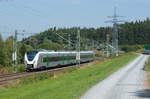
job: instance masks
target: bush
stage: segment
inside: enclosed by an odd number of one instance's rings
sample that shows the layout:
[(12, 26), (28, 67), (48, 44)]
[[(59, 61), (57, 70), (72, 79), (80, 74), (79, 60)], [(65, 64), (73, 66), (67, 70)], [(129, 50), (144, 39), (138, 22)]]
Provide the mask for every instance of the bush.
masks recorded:
[[(14, 73), (14, 67), (12, 66), (2, 66), (0, 63), (0, 75), (7, 74), (9, 74)], [(25, 72), (25, 68), (23, 64), (19, 64), (21, 65), (18, 65), (18, 72)]]
[(53, 77), (55, 75), (52, 73), (42, 73), (44, 74), (40, 74), (31, 76), (28, 77), (28, 76), (20, 79), (20, 83), (23, 84), (27, 84), (39, 81), (47, 79)]
[(144, 48), (144, 45), (123, 45), (119, 47), (122, 49), (120, 50), (127, 52), (133, 52), (134, 50), (134, 52)]
[(0, 75), (13, 73), (14, 71), (12, 66), (8, 66), (4, 67), (5, 66), (0, 66)]
[(25, 72), (26, 70), (24, 66), (24, 64), (22, 64), (18, 66), (18, 72)]

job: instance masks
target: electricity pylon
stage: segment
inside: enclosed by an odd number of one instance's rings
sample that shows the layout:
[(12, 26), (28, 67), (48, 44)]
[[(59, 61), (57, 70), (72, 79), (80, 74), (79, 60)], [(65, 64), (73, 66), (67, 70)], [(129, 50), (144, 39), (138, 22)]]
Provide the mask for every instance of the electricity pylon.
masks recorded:
[(106, 35), (107, 37), (106, 36), (107, 40), (107, 56), (108, 58), (110, 53), (109, 50), (109, 34)]
[(113, 23), (113, 27), (112, 36), (112, 46), (116, 49), (113, 49), (113, 52), (115, 52), (117, 57), (118, 55), (119, 50), (118, 45), (118, 23), (120, 22), (124, 22), (126, 21), (118, 20), (118, 17), (124, 17), (122, 16), (118, 16), (116, 13), (116, 7), (114, 7), (114, 15), (112, 16), (108, 16), (108, 18), (114, 18), (112, 20), (108, 21), (105, 22)]

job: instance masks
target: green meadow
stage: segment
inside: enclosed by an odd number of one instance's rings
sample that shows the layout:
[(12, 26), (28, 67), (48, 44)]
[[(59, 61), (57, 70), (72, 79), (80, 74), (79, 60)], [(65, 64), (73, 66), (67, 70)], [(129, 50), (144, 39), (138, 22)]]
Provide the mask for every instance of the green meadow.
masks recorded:
[(101, 61), (93, 65), (84, 67), (85, 68), (76, 69), (70, 72), (63, 74), (58, 77), (52, 77), (47, 79), (41, 80), (34, 82), (26, 84), (22, 84), (22, 85), (15, 88), (8, 88), (0, 87), (0, 99), (78, 99), (90, 88), (97, 83), (101, 81), (120, 68), (124, 66), (136, 57), (137, 55), (129, 53), (121, 56), (106, 60), (102, 62)]

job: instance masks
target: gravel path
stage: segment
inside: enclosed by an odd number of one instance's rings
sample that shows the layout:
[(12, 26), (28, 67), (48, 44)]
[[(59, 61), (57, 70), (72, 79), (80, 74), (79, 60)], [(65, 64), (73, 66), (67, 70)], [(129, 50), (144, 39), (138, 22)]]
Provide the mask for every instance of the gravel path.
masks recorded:
[(141, 90), (146, 89), (143, 82), (146, 78), (145, 72), (143, 70), (144, 65), (148, 58), (148, 56), (146, 55), (142, 55), (142, 54), (139, 56), (134, 60), (127, 65), (116, 72), (114, 73), (110, 76), (104, 80), (93, 87), (80, 98), (83, 99), (150, 99), (150, 98), (144, 97), (139, 93)]

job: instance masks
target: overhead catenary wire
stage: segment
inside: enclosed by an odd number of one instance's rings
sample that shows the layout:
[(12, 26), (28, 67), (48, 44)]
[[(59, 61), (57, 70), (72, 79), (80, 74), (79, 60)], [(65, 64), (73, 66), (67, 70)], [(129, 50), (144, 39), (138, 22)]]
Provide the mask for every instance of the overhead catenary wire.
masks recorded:
[(54, 33), (61, 38), (69, 43), (74, 46), (76, 44), (74, 44), (70, 41), (66, 39), (62, 36), (57, 33)]
[[(49, 18), (45, 16), (51, 16), (49, 15), (44, 13), (44, 11), (40, 11), (32, 7), (26, 5), (19, 2), (16, 3), (19, 5), (16, 5), (12, 3), (8, 3), (10, 6), (18, 10), (20, 10), (20, 8), (23, 8), (25, 10), (20, 12), (23, 13), (25, 15), (30, 15), (38, 17), (42, 17)], [(29, 13), (31, 14), (28, 14)]]
[[(37, 33), (37, 32), (28, 32), (27, 34), (26, 32), (19, 32), (17, 33), (17, 36), (23, 36), (23, 38), (21, 37), (17, 37), (20, 38), (19, 41), (27, 37), (27, 38), (31, 36), (36, 35), (40, 33)], [(15, 34), (14, 32), (0, 32), (1, 35), (4, 37), (4, 39), (7, 39), (8, 37), (10, 37), (10, 36), (14, 36)], [(28, 36), (28, 37), (27, 37)]]
[[(40, 11), (34, 8), (22, 3), (18, 2), (17, 1), (17, 6), (16, 4), (12, 2), (5, 3), (8, 4), (6, 6), (8, 5), (12, 7), (14, 9), (18, 9), (16, 10), (20, 12), (13, 11), (16, 13), (14, 14), (19, 14), (17, 13), (25, 15), (29, 16), (27, 15), (39, 17), (43, 19), (46, 18), (48, 18), (47, 15), (48, 17), (48, 13), (46, 14), (45, 15), (44, 11)], [(6, 8), (8, 9), (1, 10), (4, 8), (1, 8), (0, 10), (0, 14), (5, 16), (7, 16), (5, 15), (10, 16), (11, 13), (7, 13), (9, 12), (9, 7), (5, 7)], [(10, 34), (12, 33), (8, 32), (6, 33), (5, 31), (5, 35), (9, 33)], [(26, 9), (23, 11), (19, 10), (21, 9)], [(3, 13), (5, 14), (2, 14)], [(12, 34), (13, 36), (13, 33)]]
[[(23, 4), (24, 3), (16, 2), (20, 5), (22, 6), (20, 7), (24, 7), (23, 8), (31, 10), (31, 11), (37, 13), (35, 14), (41, 15), (41, 13), (44, 14), (46, 14), (47, 16), (48, 12), (47, 14), (44, 12), (37, 9), (31, 7), (31, 6)], [(44, 4), (44, 6), (45, 6), (45, 5)]]
[(4, 16), (8, 15), (6, 16), (10, 15), (10, 14), (6, 12), (6, 9), (2, 10), (4, 9), (0, 8), (0, 13), (3, 17)]
[[(24, 9), (25, 10), (20, 12), (22, 13), (21, 14), (34, 16), (40, 16), (40, 17), (42, 16), (38, 13), (36, 13), (30, 9), (26, 10), (25, 9), (28, 9), (26, 7), (22, 6), (18, 7), (18, 5), (15, 5), (11, 3), (8, 3), (11, 7), (17, 9), (19, 12), (20, 9), (20, 7)], [(33, 12), (30, 12), (31, 11)], [(29, 15), (29, 13), (30, 13), (30, 14)], [(20, 14), (20, 13), (19, 13), (19, 14)]]

